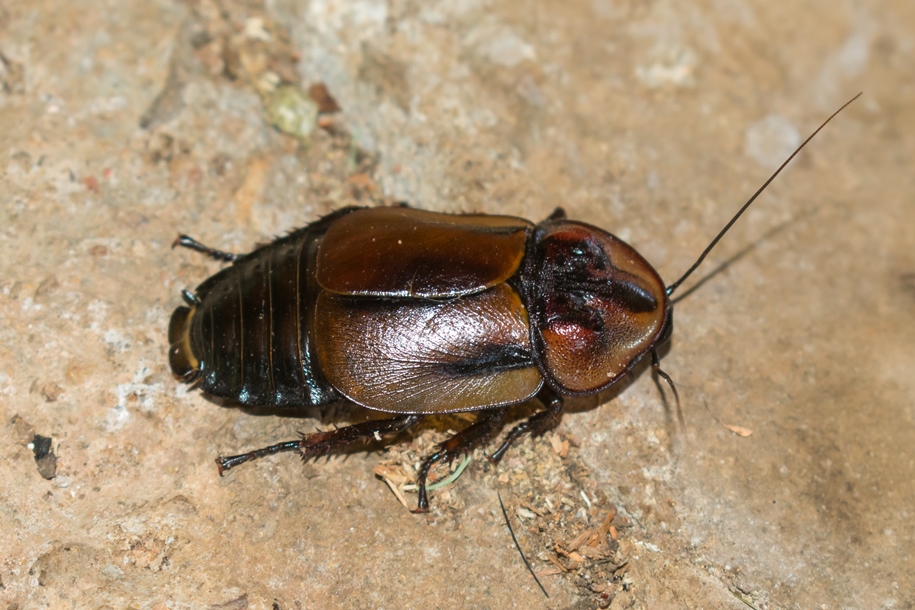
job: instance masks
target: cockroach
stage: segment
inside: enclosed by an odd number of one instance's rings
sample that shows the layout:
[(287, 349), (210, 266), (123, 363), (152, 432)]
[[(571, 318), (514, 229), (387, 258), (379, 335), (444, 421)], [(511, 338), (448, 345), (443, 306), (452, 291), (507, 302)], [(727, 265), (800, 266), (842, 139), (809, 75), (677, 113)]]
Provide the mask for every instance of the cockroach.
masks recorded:
[(249, 406), (284, 408), (314, 407), (344, 400), (393, 416), (315, 433), (239, 455), (217, 458), (220, 474), (244, 462), (280, 452), (299, 451), (304, 460), (357, 441), (406, 430), (428, 415), (480, 411), (479, 419), (438, 446), (418, 471), (418, 513), (429, 509), (425, 483), (430, 468), (439, 461), (450, 460), (486, 439), (502, 422), (509, 407), (536, 397), (545, 408), (512, 428), (490, 458), (497, 463), (521, 434), (540, 435), (560, 418), (565, 396), (593, 395), (615, 384), (649, 353), (654, 374), (670, 385), (679, 407), (679, 397), (672, 379), (661, 369), (658, 349), (672, 337), (672, 296), (761, 192), (826, 124), (858, 96), (854, 97), (819, 126), (747, 201), (678, 280), (666, 286), (654, 268), (633, 247), (597, 227), (567, 219), (561, 207), (539, 224), (508, 216), (433, 213), (407, 207), (343, 208), (243, 256), (216, 250), (182, 234), (174, 243), (231, 264), (183, 295), (186, 305), (175, 309), (169, 325), (170, 365), (177, 378), (209, 394)]

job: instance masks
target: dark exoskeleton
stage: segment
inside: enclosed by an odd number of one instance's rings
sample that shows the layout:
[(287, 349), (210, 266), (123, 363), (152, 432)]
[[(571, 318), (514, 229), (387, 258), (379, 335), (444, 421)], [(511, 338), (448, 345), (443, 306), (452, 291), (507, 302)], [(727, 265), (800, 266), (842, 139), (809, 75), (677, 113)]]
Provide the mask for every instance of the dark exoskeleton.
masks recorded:
[(252, 459), (284, 451), (298, 451), (306, 459), (359, 440), (408, 429), (427, 415), (480, 410), (478, 420), (440, 445), (423, 463), (418, 474), (418, 511), (429, 510), (425, 482), (432, 464), (454, 458), (488, 437), (502, 422), (509, 407), (536, 397), (546, 408), (511, 429), (491, 458), (498, 462), (513, 441), (525, 433), (540, 434), (559, 419), (565, 396), (594, 394), (616, 383), (648, 353), (655, 373), (676, 388), (660, 367), (658, 349), (672, 334), (672, 293), (699, 265), (733, 223), (795, 155), (842, 107), (813, 132), (739, 211), (680, 279), (666, 287), (653, 267), (629, 245), (597, 227), (567, 219), (561, 209), (539, 224), (509, 216), (440, 214), (403, 207), (342, 209), (244, 256), (221, 252), (182, 235), (175, 243), (232, 264), (183, 295), (188, 305), (175, 309), (169, 326), (170, 364), (175, 376), (211, 395), (249, 406), (290, 408), (320, 406), (346, 399), (369, 409), (394, 415), (315, 434), (217, 461), (221, 472)]
[(397, 415), (320, 433), (246, 454), (218, 460), (222, 471), (261, 455), (294, 449), (309, 457), (362, 438), (404, 430), (429, 414), (481, 410), (479, 420), (444, 443), (419, 469), (420, 510), (429, 507), (424, 484), (430, 465), (470, 449), (501, 424), (509, 406), (537, 396), (547, 408), (511, 430), (492, 458), (498, 461), (513, 440), (525, 432), (541, 433), (560, 415), (563, 395), (592, 394), (614, 383), (670, 332), (670, 309), (663, 283), (649, 264), (628, 245), (595, 227), (565, 219), (560, 210), (537, 226), (520, 218), (485, 215), (448, 215), (401, 207), (340, 210), (242, 257), (213, 250), (183, 235), (177, 243), (232, 263), (186, 295), (187, 305), (174, 311), (169, 330), (171, 367), (176, 375), (207, 393), (251, 406), (314, 407), (346, 398), (362, 406)]

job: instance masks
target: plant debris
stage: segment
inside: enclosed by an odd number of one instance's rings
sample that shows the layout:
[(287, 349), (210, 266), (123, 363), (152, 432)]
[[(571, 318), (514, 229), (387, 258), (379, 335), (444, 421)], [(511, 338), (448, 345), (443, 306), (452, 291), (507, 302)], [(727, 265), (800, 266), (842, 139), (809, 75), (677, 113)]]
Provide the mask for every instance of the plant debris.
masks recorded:
[[(607, 495), (613, 491), (599, 489), (594, 477), (571, 448), (577, 446), (573, 438), (558, 432), (550, 432), (538, 439), (525, 438), (516, 442), (501, 463), (492, 467), (486, 459), (487, 451), (499, 445), (497, 437), (472, 452), (473, 464), (459, 481), (455, 474), (467, 461), (436, 465), (429, 473), (429, 490), (441, 485), (432, 502), (433, 512), (459, 512), (465, 508), (469, 488), (487, 488), (501, 492), (507, 515), (514, 515), (513, 530), (517, 546), (524, 550), (536, 579), (552, 577), (571, 578), (581, 595), (601, 608), (608, 608), (621, 591), (628, 591), (633, 583), (628, 573), (630, 544), (625, 535), (632, 526), (630, 519)], [(448, 438), (448, 429), (425, 429), (410, 442), (388, 446), (384, 458), (375, 468), (375, 474), (386, 483), (399, 502), (406, 508), (412, 508), (415, 501), (410, 496), (415, 487), (416, 474), (422, 461), (437, 444)], [(453, 427), (461, 427), (456, 420)]]

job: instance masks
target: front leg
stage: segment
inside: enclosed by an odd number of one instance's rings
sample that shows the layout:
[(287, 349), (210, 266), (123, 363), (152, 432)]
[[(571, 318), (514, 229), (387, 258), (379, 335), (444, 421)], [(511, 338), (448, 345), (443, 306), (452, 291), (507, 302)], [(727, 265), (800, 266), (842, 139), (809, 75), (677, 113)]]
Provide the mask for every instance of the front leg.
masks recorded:
[(545, 384), (537, 395), (538, 400), (543, 404), (546, 410), (537, 413), (513, 428), (506, 436), (502, 444), (489, 458), (493, 463), (498, 463), (513, 442), (524, 433), (530, 433), (532, 437), (539, 436), (559, 421), (564, 404), (564, 399)]

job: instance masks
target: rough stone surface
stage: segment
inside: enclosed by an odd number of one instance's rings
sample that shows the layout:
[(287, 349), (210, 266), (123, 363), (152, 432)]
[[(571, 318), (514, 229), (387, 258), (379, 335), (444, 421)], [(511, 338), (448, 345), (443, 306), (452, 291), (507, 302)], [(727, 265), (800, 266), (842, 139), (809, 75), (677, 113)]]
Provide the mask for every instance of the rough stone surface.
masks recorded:
[[(915, 68), (915, 3), (886, 1), (778, 3), (746, 0), (409, 1), (405, 0), (230, 2), (7, 0), (0, 4), (0, 463), (0, 605), (4, 608), (590, 608), (602, 603), (621, 608), (907, 608), (915, 606), (915, 210)], [(572, 402), (553, 440), (574, 439), (566, 457), (537, 465), (547, 440), (523, 440), (515, 461), (491, 470), (476, 460), (427, 516), (411, 515), (373, 474), (380, 448), (306, 464), (288, 455), (265, 459), (219, 479), (212, 458), (360, 416), (347, 412), (279, 419), (217, 406), (173, 380), (166, 362), (166, 325), (183, 287), (193, 288), (220, 265), (169, 247), (179, 230), (217, 247), (240, 252), (344, 204), (404, 200), (429, 210), (475, 210), (541, 219), (561, 204), (571, 216), (609, 229), (638, 248), (669, 282), (678, 276), (795, 142), (859, 90), (865, 94), (821, 134), (714, 251), (699, 276), (731, 263), (677, 305), (675, 338), (663, 366), (679, 384), (688, 424), (681, 432), (645, 369), (618, 392)], [(588, 594), (573, 571), (540, 576), (552, 597), (545, 599), (524, 569), (505, 528), (495, 493), (523, 515), (512, 489), (519, 476), (553, 478), (554, 462), (586, 467), (595, 510), (612, 502), (630, 523), (618, 533), (628, 566), (611, 599)], [(271, 82), (251, 80), (268, 72), (303, 87), (323, 81), (339, 105), (350, 145), (318, 129), (309, 148), (267, 124), (260, 95)], [(540, 571), (554, 550), (516, 522), (522, 545)], [(52, 438), (56, 469), (39, 470), (30, 444), (36, 435)], [(567, 512), (588, 521), (584, 499), (573, 490)], [(248, 44), (240, 54), (222, 53), (239, 36)], [(753, 430), (747, 438), (726, 430), (719, 421)]]

